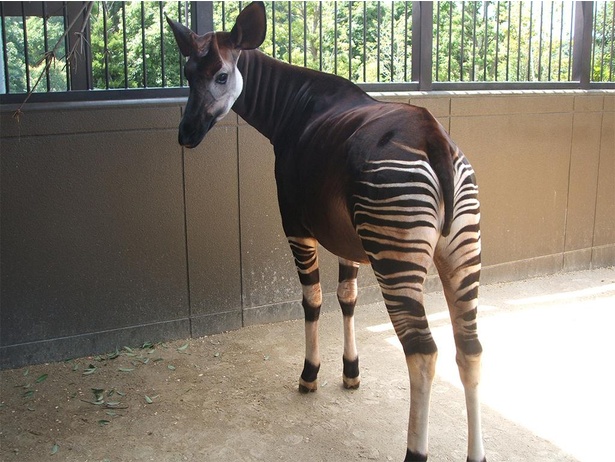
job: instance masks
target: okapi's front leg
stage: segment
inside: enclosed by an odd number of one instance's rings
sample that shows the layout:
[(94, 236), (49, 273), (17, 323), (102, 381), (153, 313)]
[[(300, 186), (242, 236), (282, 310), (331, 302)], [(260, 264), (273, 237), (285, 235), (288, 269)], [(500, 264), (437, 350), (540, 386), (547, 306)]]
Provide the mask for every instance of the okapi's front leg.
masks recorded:
[(318, 387), (317, 377), (320, 366), (320, 359), (318, 337), (318, 324), (322, 302), (322, 293), (319, 278), (319, 273), (317, 249), (318, 242), (312, 238), (306, 238), (288, 237), (297, 269), (303, 292), (302, 304), (305, 316), (305, 357), (304, 366), (299, 383), (299, 391), (303, 393), (314, 392)]
[(343, 367), (343, 384), (346, 389), (355, 389), (359, 388), (360, 382), (359, 361), (355, 337), (354, 312), (358, 293), (357, 279), (359, 264), (339, 257), (339, 274), (337, 296), (343, 314), (344, 336)]

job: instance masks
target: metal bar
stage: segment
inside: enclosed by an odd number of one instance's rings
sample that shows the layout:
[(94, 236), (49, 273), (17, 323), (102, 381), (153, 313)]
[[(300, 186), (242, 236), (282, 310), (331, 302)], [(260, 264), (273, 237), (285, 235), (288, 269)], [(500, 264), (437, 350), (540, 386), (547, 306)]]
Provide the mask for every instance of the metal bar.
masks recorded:
[(511, 38), (510, 29), (512, 24), (511, 19), (511, 2), (508, 2), (507, 28), (507, 46), (506, 44), (507, 49), (506, 58), (506, 81), (509, 81), (510, 63), (510, 36)]
[(30, 78), (29, 63), (29, 49), (27, 29), (27, 20), (25, 12), (24, 2), (21, 2), (22, 16), (23, 37), (24, 41), (24, 57), (26, 80), (26, 87), (28, 94), (31, 90)]
[(287, 3), (288, 7), (288, 61), (291, 65), (292, 63), (292, 20), (291, 7), (291, 3), (290, 1)]
[(363, 66), (363, 79), (364, 83), (367, 79), (366, 58), (366, 41), (367, 43), (366, 37), (366, 33), (367, 25), (366, 21), (367, 13), (367, 6), (366, 2), (363, 2), (363, 54), (362, 58)]
[(105, 89), (109, 90), (109, 58), (108, 41), (107, 18), (107, 5), (105, 1), (102, 4), (103, 32), (103, 52), (104, 58), (105, 80)]
[(520, 72), (521, 50), (521, 40), (522, 18), (522, 6), (523, 2), (521, 1), (518, 3), (519, 7), (519, 12), (518, 35), (517, 58), (516, 81), (520, 81)]
[(477, 31), (477, 14), (478, 6), (474, 3), (472, 5), (473, 13), (472, 11), (473, 19), (473, 26), (472, 49), (472, 59), (471, 78), (472, 82), (476, 80), (476, 53)]
[[(126, 23), (126, 13), (125, 2), (122, 2), (122, 30), (123, 52), (123, 60), (124, 82), (124, 88), (127, 89), (128, 87), (128, 67), (127, 46)], [(181, 61), (180, 63), (180, 76), (181, 74)]]
[[(606, 23), (607, 9), (607, 5), (605, 2), (604, 4), (603, 23), (602, 27), (602, 31), (603, 37), (601, 49), (601, 57), (600, 76), (600, 80), (603, 81), (604, 79), (604, 65), (605, 45)], [(598, 8), (597, 4), (595, 8)]]
[(532, 54), (532, 45), (533, 33), (532, 29), (533, 23), (533, 4), (534, 3), (530, 2), (530, 11), (529, 24), (528, 57), (528, 64), (527, 81), (533, 81)]
[(418, 2), (413, 5), (412, 18), (412, 80), (418, 82), (419, 90), (424, 91), (432, 90), (432, 68), (433, 60), (432, 56), (433, 38), (433, 3), (429, 2)]
[(334, 3), (334, 74), (338, 75), (338, 61), (337, 57), (338, 53), (338, 42), (337, 38), (338, 34), (338, 25), (337, 21), (338, 11), (338, 3), (336, 0)]
[(191, 29), (197, 34), (201, 35), (214, 30), (213, 17), (213, 2), (194, 1), (190, 2), (191, 16)]
[(322, 3), (319, 3), (319, 70), (322, 71), (323, 69), (322, 42), (323, 44), (323, 30), (322, 26), (323, 20), (322, 22), (323, 16)]
[(5, 93), (10, 93), (10, 86), (8, 68), (7, 44), (6, 35), (6, 23), (4, 13), (4, 2), (0, 2), (0, 17), (2, 32), (2, 52), (3, 78), (3, 88), (0, 88), (0, 94)]
[(49, 50), (48, 35), (48, 25), (47, 4), (44, 2), (42, 2), (43, 24), (43, 35), (45, 55), (45, 67), (46, 91), (49, 92), (51, 91), (50, 79), (49, 68), (47, 65), (48, 60), (53, 58), (48, 57)]
[(405, 14), (404, 23), (404, 75), (403, 79), (405, 83), (408, 79), (407, 71), (408, 67), (408, 58), (407, 60), (408, 52), (408, 2), (404, 2), (404, 16)]
[(391, 19), (390, 42), (390, 81), (393, 82), (394, 80), (394, 73), (395, 69), (394, 64), (394, 58), (395, 54), (394, 47), (395, 44), (394, 35), (395, 17), (394, 12), (395, 3), (393, 0), (391, 3)]
[(307, 3), (305, 0), (303, 3), (303, 22), (304, 26), (303, 33), (303, 45), (304, 63), (304, 67), (307, 67), (307, 12)]
[(495, 56), (495, 61), (494, 78), (495, 82), (499, 80), (498, 70), (499, 60), (499, 47), (500, 17), (500, 2), (496, 0), (496, 11), (495, 15), (496, 21), (496, 33)]
[(484, 5), (484, 44), (483, 67), (483, 80), (486, 81), (487, 79), (487, 70), (488, 66), (487, 64), (488, 40), (489, 36), (488, 31), (488, 8), (489, 2), (485, 2)]
[(271, 4), (272, 12), (272, 57), (276, 59), (276, 17), (275, 13), (276, 7), (276, 2), (272, 2)]
[(589, 2), (575, 2), (575, 9), (574, 34), (573, 61), (573, 80), (579, 81), (581, 89), (588, 89), (590, 80), (592, 33), (593, 13), (593, 3)]
[(448, 44), (448, 67), (447, 80), (451, 82), (451, 75), (452, 53), (452, 30), (453, 14), (452, 10), (453, 2), (449, 2), (449, 34), (448, 39), (449, 37)]
[(145, 24), (144, 26), (145, 20), (145, 3), (141, 1), (141, 42), (142, 48), (141, 52), (142, 56), (142, 65), (143, 79), (142, 84), (144, 88), (148, 88), (147, 81), (147, 75), (146, 52), (146, 43)]
[(348, 4), (348, 79), (352, 81), (352, 48), (353, 50), (352, 41), (352, 1), (349, 1)]
[(538, 70), (537, 72), (538, 76), (538, 80), (542, 80), (542, 55), (543, 51), (542, 47), (543, 43), (543, 21), (544, 7), (544, 3), (541, 2), (540, 7), (540, 12), (539, 35), (538, 59)]
[(460, 63), (460, 81), (464, 81), (464, 57), (465, 27), (465, 1), (462, 1), (462, 7), (461, 5), (462, 10), (461, 29), (461, 48), (460, 52), (461, 56)]
[(561, 81), (562, 71), (562, 61), (563, 41), (563, 37), (564, 15), (564, 6), (563, 2), (560, 2), (560, 6), (561, 10), (560, 15), (560, 35), (559, 42), (560, 44), (558, 56), (558, 81)]
[(615, 57), (615, 48), (614, 50), (615, 42), (615, 3), (613, 3), (613, 9), (611, 19), (611, 44), (610, 55), (611, 57), (609, 69), (609, 81), (613, 81), (613, 76)]
[(553, 43), (553, 29), (554, 7), (554, 3), (551, 3), (550, 17), (550, 21), (549, 48), (548, 73), (548, 81), (551, 81), (552, 77), (552, 65)]
[(160, 48), (161, 70), (161, 77), (162, 87), (167, 87), (166, 75), (165, 56), (166, 58), (164, 39), (164, 26), (163, 7), (163, 3), (159, 1), (159, 16), (160, 38)]
[(377, 82), (380, 82), (381, 75), (380, 70), (380, 43), (381, 23), (382, 19), (381, 12), (381, 7), (380, 2), (378, 2), (377, 9), (377, 20), (378, 18), (377, 25), (377, 59), (376, 57), (377, 63)]

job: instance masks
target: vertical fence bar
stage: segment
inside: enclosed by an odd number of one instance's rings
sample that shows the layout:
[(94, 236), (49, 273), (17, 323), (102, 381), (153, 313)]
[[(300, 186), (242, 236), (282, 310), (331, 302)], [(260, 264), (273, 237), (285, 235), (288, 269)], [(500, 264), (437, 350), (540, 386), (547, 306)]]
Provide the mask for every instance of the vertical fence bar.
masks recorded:
[(547, 73), (548, 78), (549, 82), (552, 80), (551, 71), (551, 66), (553, 59), (553, 11), (555, 7), (555, 3), (551, 3), (551, 17), (549, 23), (549, 31), (550, 29), (549, 36), (549, 65)]
[[(103, 51), (104, 59), (105, 81), (105, 89), (109, 89), (109, 58), (108, 41), (107, 16), (107, 5), (104, 1), (101, 6), (102, 6), (103, 32)], [(100, 13), (100, 7), (99, 10)]]
[(127, 45), (126, 22), (126, 9), (125, 2), (122, 2), (121, 8), (122, 10), (122, 31), (123, 53), (123, 62), (124, 84), (124, 88), (127, 89), (128, 87), (128, 68)]
[(146, 53), (146, 46), (145, 21), (145, 3), (141, 2), (141, 13), (140, 19), (141, 17), (141, 28), (142, 64), (143, 79), (142, 82), (143, 88), (147, 88), (147, 76)]
[(288, 13), (288, 61), (291, 65), (292, 63), (292, 19), (291, 6), (291, 2), (289, 1), (287, 5)]
[(0, 2), (0, 18), (2, 30), (2, 53), (3, 75), (3, 88), (0, 88), (0, 93), (4, 92), (8, 94), (11, 93), (10, 88), (9, 76), (8, 69), (7, 42), (6, 37), (6, 24), (4, 12), (3, 2)]
[(24, 59), (25, 65), (26, 83), (26, 87), (28, 94), (31, 90), (30, 78), (29, 61), (29, 49), (27, 27), (27, 20), (25, 12), (25, 5), (22, 1), (21, 5), (23, 33), (24, 45)]
[(381, 9), (381, 5), (378, 1), (377, 8), (377, 63), (377, 82), (380, 82), (381, 77), (380, 66), (380, 46), (381, 24), (382, 20)]
[(348, 4), (348, 79), (352, 81), (352, 48), (353, 50), (352, 41), (352, 1), (349, 1)]
[(367, 15), (367, 9), (366, 2), (363, 2), (363, 53), (362, 57), (363, 67), (363, 82), (367, 81), (366, 55), (366, 51), (367, 43), (366, 37), (367, 21), (366, 19)]
[(499, 61), (499, 46), (500, 24), (500, 2), (496, 0), (496, 10), (495, 14), (496, 26), (496, 31), (495, 54), (495, 59), (494, 80), (499, 81), (498, 69)]
[(485, 1), (484, 6), (484, 45), (483, 68), (483, 81), (487, 81), (487, 71), (488, 65), (487, 61), (488, 51), (488, 40), (489, 36), (488, 31), (488, 9), (489, 3)]
[(338, 73), (338, 24), (337, 20), (338, 16), (338, 3), (336, 0), (334, 3), (334, 32), (333, 36), (334, 42), (334, 74), (337, 75)]
[(465, 59), (464, 55), (465, 35), (465, 1), (462, 1), (461, 4), (462, 11), (461, 22), (461, 46), (460, 55), (461, 53), (460, 62), (460, 80), (464, 82), (464, 63)]
[(393, 0), (391, 3), (391, 16), (390, 45), (390, 53), (391, 57), (390, 62), (390, 81), (393, 82), (394, 80), (394, 69), (395, 71), (394, 62), (394, 58), (395, 54), (394, 49), (395, 44), (394, 35), (395, 17), (394, 13), (395, 5)]
[(544, 4), (542, 1), (540, 4), (540, 13), (539, 32), (539, 36), (538, 59), (538, 67), (537, 71), (538, 81), (542, 81), (542, 56), (543, 48), (542, 50), (543, 42), (543, 24)]
[(611, 17), (611, 44), (610, 55), (611, 57), (609, 69), (609, 81), (613, 81), (613, 76), (615, 56), (615, 3), (613, 3), (613, 9)]
[(453, 2), (449, 2), (449, 18), (448, 41), (448, 66), (447, 79), (450, 83), (451, 79), (451, 75), (452, 53), (452, 35), (453, 13), (452, 9), (453, 7)]
[(589, 88), (590, 79), (592, 38), (593, 8), (593, 3), (589, 2), (575, 2), (575, 8), (574, 31), (573, 66), (573, 80), (580, 82), (580, 86), (583, 90)]
[(303, 39), (304, 63), (304, 67), (307, 67), (307, 54), (308, 52), (307, 45), (307, 3), (305, 0), (303, 3)]
[(167, 86), (166, 75), (165, 57), (166, 57), (165, 49), (164, 36), (164, 21), (163, 2), (159, 2), (159, 16), (160, 38), (160, 48), (161, 70), (161, 84), (163, 88)]
[(322, 26), (323, 14), (322, 3), (319, 3), (319, 70), (322, 71), (323, 69), (323, 51), (322, 47), (323, 39), (323, 30)]
[(271, 4), (272, 12), (272, 20), (271, 18), (272, 26), (272, 57), (276, 59), (276, 6), (276, 2), (272, 2)]
[(46, 91), (49, 92), (51, 91), (50, 79), (49, 68), (47, 65), (48, 60), (51, 59), (47, 55), (49, 52), (48, 33), (49, 35), (48, 29), (48, 25), (47, 4), (44, 2), (42, 2), (43, 28), (43, 33), (45, 60), (45, 65)]
[(472, 81), (476, 80), (476, 74), (475, 76), (476, 68), (476, 54), (477, 32), (477, 13), (478, 7), (476, 3), (472, 3), (473, 28), (472, 43), (472, 59), (471, 76), (470, 80)]
[(412, 17), (412, 80), (419, 82), (419, 90), (424, 91), (428, 91), (432, 89), (432, 70), (433, 60), (432, 56), (433, 38), (433, 3), (429, 2), (417, 2), (413, 4)]

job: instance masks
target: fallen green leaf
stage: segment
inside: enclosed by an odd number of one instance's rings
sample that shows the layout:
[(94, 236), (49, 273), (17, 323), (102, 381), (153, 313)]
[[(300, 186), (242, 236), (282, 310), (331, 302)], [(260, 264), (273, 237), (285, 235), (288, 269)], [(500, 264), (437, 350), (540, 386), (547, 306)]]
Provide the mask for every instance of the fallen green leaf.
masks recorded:
[(35, 392), (34, 390), (31, 390), (24, 392), (23, 395), (24, 398), (29, 398), (33, 396)]
[(176, 367), (172, 365), (168, 364), (170, 365), (167, 366), (169, 370), (176, 370)]
[(86, 368), (82, 374), (83, 375), (90, 375), (94, 373), (97, 369), (97, 367), (91, 364), (90, 364), (87, 369)]
[(51, 451), (51, 455), (55, 455), (59, 450), (59, 446), (57, 443), (53, 445)]
[(150, 396), (145, 395), (145, 400), (147, 404), (152, 404), (153, 402), (152, 398), (148, 397)]
[(189, 343), (185, 343), (185, 344), (178, 348), (176, 349), (179, 351), (184, 351), (189, 347)]
[(35, 382), (36, 383), (41, 383), (45, 381), (48, 378), (48, 374), (43, 374), (37, 378)]
[(134, 368), (119, 368), (119, 371), (124, 372), (130, 372), (134, 371)]
[(102, 419), (98, 421), (98, 423), (100, 426), (104, 426), (109, 424), (111, 422), (108, 420)]

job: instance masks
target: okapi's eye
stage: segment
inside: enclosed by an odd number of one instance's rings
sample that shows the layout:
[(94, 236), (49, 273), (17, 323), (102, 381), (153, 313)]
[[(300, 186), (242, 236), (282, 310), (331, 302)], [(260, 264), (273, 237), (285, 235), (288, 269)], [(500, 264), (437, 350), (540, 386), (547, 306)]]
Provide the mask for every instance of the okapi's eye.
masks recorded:
[(228, 78), (228, 74), (224, 73), (220, 73), (215, 79), (216, 83), (221, 84), (223, 85), (227, 83)]

